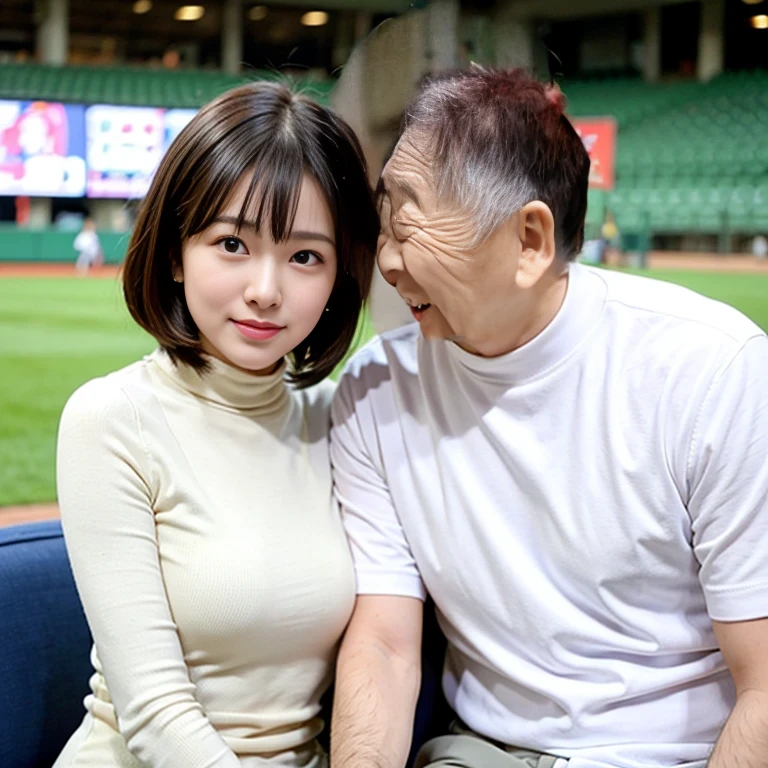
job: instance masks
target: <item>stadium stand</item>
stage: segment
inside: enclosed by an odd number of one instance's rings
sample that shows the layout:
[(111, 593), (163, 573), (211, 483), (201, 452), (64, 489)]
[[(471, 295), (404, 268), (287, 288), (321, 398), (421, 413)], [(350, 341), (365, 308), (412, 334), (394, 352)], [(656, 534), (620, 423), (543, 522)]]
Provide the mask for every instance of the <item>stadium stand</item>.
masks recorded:
[(607, 193), (591, 191), (589, 220), (592, 226), (602, 220), (605, 207), (613, 211), (621, 232), (647, 231), (654, 234), (704, 233), (726, 237), (730, 234), (754, 234), (768, 231), (768, 146), (763, 138), (768, 119), (768, 72), (723, 73), (707, 83), (685, 81), (654, 85), (631, 79), (563, 82), (572, 116), (613, 115), (619, 125), (615, 191)]
[[(55, 101), (90, 104), (104, 103), (118, 105), (162, 107), (169, 108), (198, 108), (228, 89), (254, 80), (285, 79), (282, 75), (264, 70), (254, 70), (238, 76), (212, 70), (174, 70), (139, 68), (101, 68), (81, 66), (51, 66), (31, 64), (0, 64), (0, 99)], [(304, 81), (298, 83), (299, 87), (323, 103), (328, 100), (332, 83), (320, 81)]]
[[(768, 125), (768, 71), (725, 73), (704, 84), (689, 79), (651, 85), (638, 78), (624, 77), (566, 81), (561, 84), (568, 98), (570, 114), (576, 117), (614, 116), (619, 127), (615, 188), (611, 193), (591, 189), (587, 230), (597, 233), (608, 208), (613, 212), (623, 237), (694, 233), (716, 235), (724, 247), (730, 234), (749, 235), (768, 232), (768, 146), (763, 139), (764, 126)], [(31, 64), (0, 64), (0, 99), (46, 100), (88, 104), (101, 103), (178, 108), (197, 108), (228, 88), (256, 79), (278, 79), (282, 74), (255, 69), (242, 75), (229, 75), (219, 71), (70, 66), (60, 67)], [(329, 103), (333, 81), (305, 81), (298, 86), (323, 103)]]

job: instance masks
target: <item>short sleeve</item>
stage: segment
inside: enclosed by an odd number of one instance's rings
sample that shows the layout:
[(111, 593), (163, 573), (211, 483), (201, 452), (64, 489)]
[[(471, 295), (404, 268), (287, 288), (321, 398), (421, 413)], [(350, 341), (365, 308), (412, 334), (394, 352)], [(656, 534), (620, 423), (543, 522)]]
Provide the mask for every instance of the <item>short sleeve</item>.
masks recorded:
[(160, 564), (153, 510), (152, 469), (136, 410), (126, 394), (108, 378), (91, 381), (72, 395), (64, 410), (59, 429), (57, 457), (57, 485), (63, 528), (72, 568), (120, 727), (130, 751), (144, 764), (157, 768), (236, 768), (240, 762), (213, 727), (196, 698), (168, 602)]
[[(332, 404), (331, 453), (335, 492), (341, 508), (343, 521), (355, 563), (358, 594), (406, 596), (425, 600), (426, 592), (404, 530), (394, 505), (385, 474), (368, 446), (379, 444), (378, 427), (370, 391), (366, 392), (359, 378), (348, 372), (342, 379)], [(355, 385), (364, 391), (354, 392)]]
[(699, 409), (691, 441), (688, 465), (688, 508), (692, 523), (694, 552), (701, 566), (700, 577), (711, 619), (719, 621), (740, 621), (768, 617), (768, 425), (768, 337), (761, 335), (750, 339), (714, 379)]

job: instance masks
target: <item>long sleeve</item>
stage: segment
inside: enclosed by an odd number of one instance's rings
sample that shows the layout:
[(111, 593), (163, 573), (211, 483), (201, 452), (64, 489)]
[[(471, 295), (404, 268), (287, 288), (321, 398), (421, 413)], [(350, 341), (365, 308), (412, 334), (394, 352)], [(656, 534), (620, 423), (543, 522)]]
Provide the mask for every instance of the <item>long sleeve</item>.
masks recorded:
[(70, 560), (121, 731), (131, 752), (149, 768), (239, 768), (239, 760), (213, 727), (196, 698), (168, 601), (160, 565), (152, 506), (153, 499), (152, 464), (143, 441), (138, 414), (125, 392), (108, 378), (92, 381), (73, 394), (62, 415), (58, 440), (57, 481), (62, 520)]

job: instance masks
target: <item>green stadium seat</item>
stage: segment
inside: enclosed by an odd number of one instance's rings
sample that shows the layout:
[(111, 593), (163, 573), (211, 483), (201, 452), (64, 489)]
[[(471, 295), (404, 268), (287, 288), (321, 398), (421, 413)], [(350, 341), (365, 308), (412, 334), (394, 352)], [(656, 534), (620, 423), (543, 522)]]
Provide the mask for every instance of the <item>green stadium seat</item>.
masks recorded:
[[(619, 125), (616, 165), (616, 189), (606, 195), (590, 193), (588, 214), (591, 225), (601, 221), (606, 207), (614, 210), (620, 230), (647, 234), (647, 226), (658, 232), (697, 232), (768, 233), (768, 142), (763, 138), (768, 121), (768, 71), (721, 74), (707, 83), (681, 81), (647, 84), (640, 79), (624, 76), (562, 82), (562, 87), (568, 99), (569, 114), (576, 116), (614, 115)], [(90, 104), (104, 103), (175, 108), (197, 108), (229, 88), (256, 79), (276, 79), (273, 72), (253, 71), (236, 77), (219, 71), (147, 69), (131, 67), (96, 68), (71, 66), (59, 67), (31, 64), (0, 64), (0, 99), (41, 99)], [(299, 88), (318, 101), (328, 103), (333, 81), (297, 83)]]
[(636, 79), (597, 80), (565, 82), (561, 85), (568, 98), (569, 113), (575, 116), (614, 115), (619, 124), (616, 170), (617, 187), (608, 197), (608, 205), (615, 210), (619, 227), (635, 229), (646, 223), (654, 232), (751, 233), (768, 230), (768, 142), (763, 138), (768, 121), (768, 71), (722, 74), (709, 82), (679, 81), (651, 85)]
[[(267, 71), (251, 71), (247, 75), (235, 76), (207, 70), (190, 71), (152, 70), (136, 68), (100, 68), (76, 66), (55, 67), (46, 65), (0, 64), (0, 99), (29, 100), (45, 100), (92, 104), (97, 103), (174, 108), (198, 108), (229, 88), (255, 80), (273, 80), (275, 76)], [(333, 82), (300, 81), (297, 86), (308, 91), (313, 98), (324, 103), (328, 103)]]

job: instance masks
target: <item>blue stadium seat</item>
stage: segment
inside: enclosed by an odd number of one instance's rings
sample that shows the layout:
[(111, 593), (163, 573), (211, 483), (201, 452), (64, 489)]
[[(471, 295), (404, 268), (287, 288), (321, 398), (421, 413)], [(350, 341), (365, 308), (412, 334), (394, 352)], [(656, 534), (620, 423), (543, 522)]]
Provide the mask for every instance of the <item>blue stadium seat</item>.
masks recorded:
[[(49, 768), (84, 716), (82, 700), (89, 691), (88, 681), (92, 671), (89, 656), (92, 641), (76, 590), (66, 553), (60, 521), (45, 521), (0, 529), (0, 719), (0, 768)], [(432, 736), (447, 732), (451, 713), (442, 695), (440, 682), (445, 651), (445, 640), (437, 623), (433, 605), (426, 603), (424, 632), (422, 686), (417, 708), (411, 762), (422, 743)], [(326, 698), (326, 723), (330, 720), (331, 695)]]
[(5, 768), (49, 768), (68, 739), (80, 723), (84, 714), (82, 701), (88, 690), (88, 679), (92, 672), (89, 657), (91, 639), (69, 566), (59, 520), (0, 528), (0, 682), (0, 767)]

